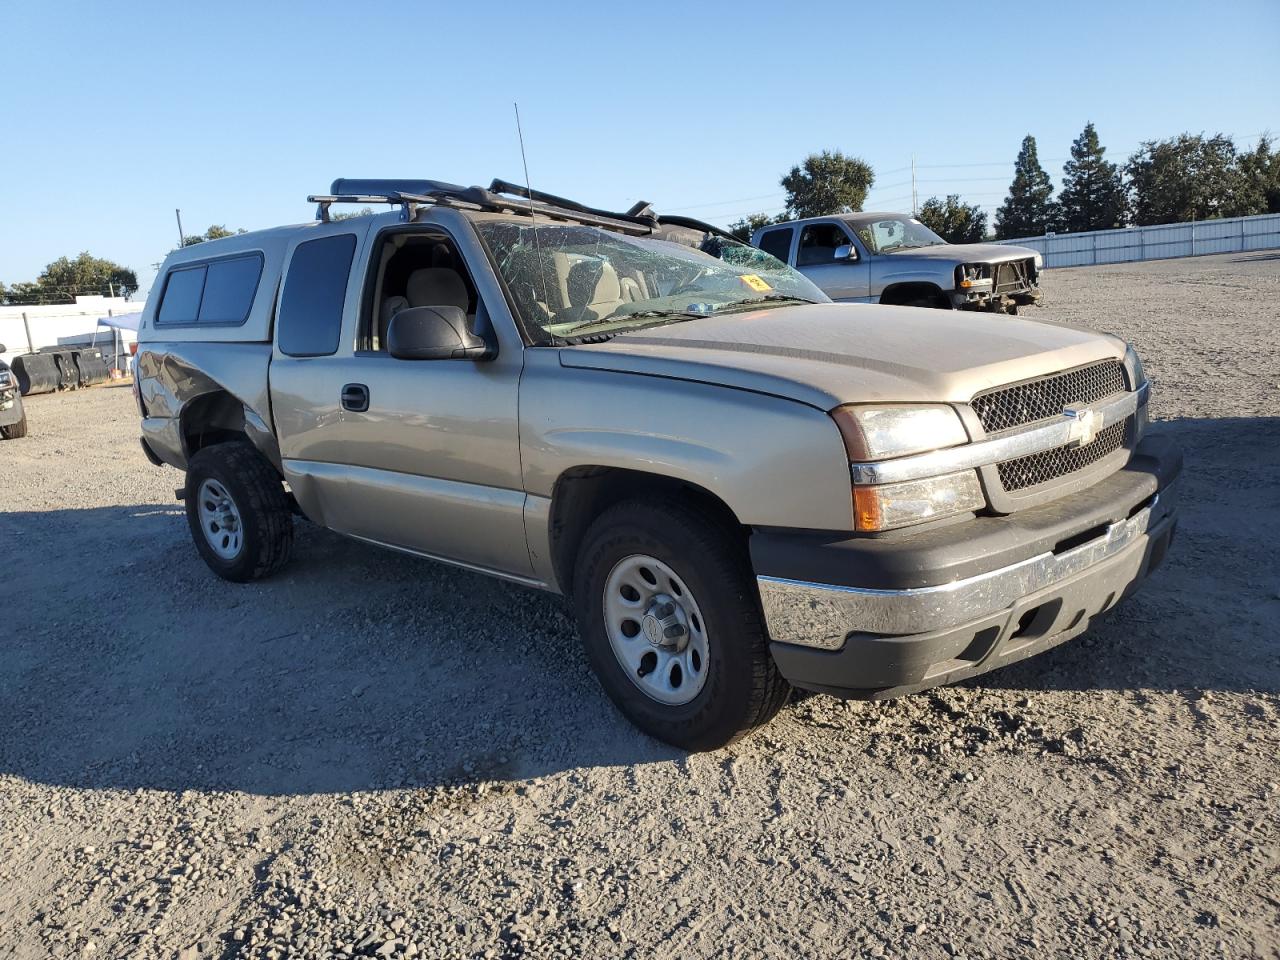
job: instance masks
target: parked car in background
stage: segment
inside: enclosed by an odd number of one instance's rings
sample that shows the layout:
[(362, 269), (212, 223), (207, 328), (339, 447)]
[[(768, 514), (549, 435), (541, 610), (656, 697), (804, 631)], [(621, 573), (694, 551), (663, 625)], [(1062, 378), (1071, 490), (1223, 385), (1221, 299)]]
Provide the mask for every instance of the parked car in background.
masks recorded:
[[(25, 437), (27, 433), (27, 419), (17, 378), (7, 363), (0, 359), (0, 439), (13, 439)], [(0, 353), (5, 353), (5, 347), (0, 344)]]
[(1036, 303), (1040, 299), (1039, 275), (1043, 262), (1041, 255), (1030, 248), (998, 244), (950, 244), (912, 216), (894, 213), (862, 213), (805, 219), (768, 226), (753, 232), (752, 243), (800, 271), (835, 301), (856, 302), (1016, 313), (1019, 307)]
[[(292, 550), (294, 514), (354, 538), (567, 596), (588, 658), (610, 698), (645, 732), (688, 749), (714, 748), (771, 719), (795, 686), (847, 696), (883, 698), (961, 679), (1035, 654), (1082, 632), (1161, 563), (1174, 531), (1180, 453), (1163, 438), (1144, 436), (1149, 386), (1136, 353), (1118, 338), (1064, 325), (907, 309), (834, 305), (801, 273), (714, 228), (636, 208), (613, 214), (496, 181), (488, 190), (426, 181), (335, 181), (314, 222), (209, 241), (168, 255), (142, 319), (135, 380), (146, 456), (186, 472), (181, 493), (196, 550), (219, 577), (245, 582), (279, 570)], [(327, 211), (332, 203), (393, 203), (398, 211), (333, 221)]]

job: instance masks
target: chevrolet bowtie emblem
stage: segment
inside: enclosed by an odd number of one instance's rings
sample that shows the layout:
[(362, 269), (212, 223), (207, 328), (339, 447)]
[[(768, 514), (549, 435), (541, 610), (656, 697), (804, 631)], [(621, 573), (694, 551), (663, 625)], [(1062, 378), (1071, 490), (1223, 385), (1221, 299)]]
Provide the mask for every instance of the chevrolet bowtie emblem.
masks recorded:
[(1100, 418), (1096, 411), (1087, 409), (1077, 409), (1068, 407), (1063, 409), (1063, 416), (1070, 421), (1071, 427), (1069, 446), (1086, 446), (1094, 440), (1098, 431)]

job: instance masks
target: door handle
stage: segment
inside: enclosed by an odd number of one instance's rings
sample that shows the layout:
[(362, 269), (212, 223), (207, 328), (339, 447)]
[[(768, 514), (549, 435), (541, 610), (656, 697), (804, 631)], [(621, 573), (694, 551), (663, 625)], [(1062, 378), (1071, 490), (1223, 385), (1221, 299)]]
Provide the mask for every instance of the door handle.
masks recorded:
[(369, 391), (367, 385), (355, 383), (350, 383), (343, 386), (341, 394), (341, 404), (343, 409), (354, 412), (366, 412), (369, 408)]

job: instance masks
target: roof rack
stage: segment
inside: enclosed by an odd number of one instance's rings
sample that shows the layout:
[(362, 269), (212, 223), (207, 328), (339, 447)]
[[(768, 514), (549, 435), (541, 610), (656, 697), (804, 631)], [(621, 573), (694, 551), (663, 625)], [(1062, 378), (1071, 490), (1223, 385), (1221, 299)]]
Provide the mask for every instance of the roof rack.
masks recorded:
[(732, 235), (720, 228), (690, 218), (657, 216), (648, 202), (635, 203), (627, 212), (616, 212), (590, 207), (565, 198), (520, 186), (500, 179), (494, 179), (487, 190), (476, 186), (466, 187), (437, 180), (363, 179), (338, 178), (332, 182), (330, 194), (308, 196), (308, 201), (318, 203), (316, 219), (328, 223), (330, 206), (335, 203), (364, 205), (382, 203), (402, 206), (402, 220), (412, 220), (419, 205), (465, 206), (488, 211), (539, 214), (548, 218), (598, 226), (638, 235), (659, 233), (664, 226), (684, 227), (732, 239)]

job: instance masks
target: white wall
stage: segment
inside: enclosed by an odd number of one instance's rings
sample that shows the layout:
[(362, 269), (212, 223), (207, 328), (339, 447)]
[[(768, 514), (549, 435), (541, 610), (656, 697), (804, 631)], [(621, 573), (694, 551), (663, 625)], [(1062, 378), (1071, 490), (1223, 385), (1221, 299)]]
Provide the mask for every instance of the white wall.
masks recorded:
[(1025, 246), (1038, 250), (1043, 254), (1046, 267), (1068, 267), (1280, 248), (1280, 213), (1256, 216), (1193, 222), (1005, 240), (996, 242)]
[[(99, 318), (142, 311), (144, 301), (128, 301), (118, 297), (86, 296), (76, 298), (75, 304), (27, 306), (0, 306), (0, 343), (6, 348), (1, 358), (11, 363), (14, 356), (29, 351), (23, 317), (25, 312), (34, 348), (55, 346), (67, 338), (91, 337), (97, 329), (97, 344), (104, 349), (104, 357), (108, 356), (112, 342), (112, 332), (109, 328), (96, 326)], [(132, 343), (137, 336), (131, 331), (121, 331), (122, 343)]]

